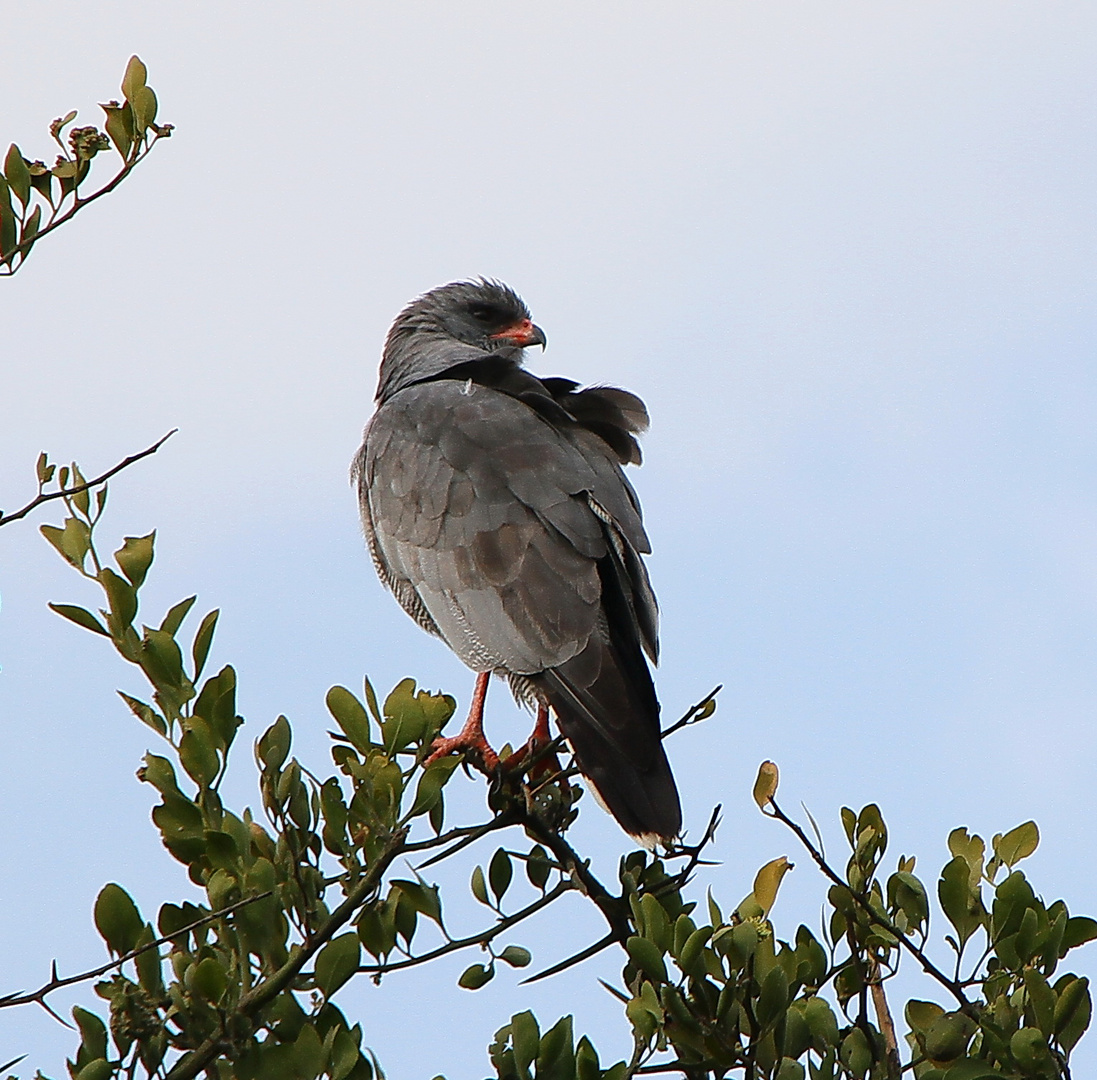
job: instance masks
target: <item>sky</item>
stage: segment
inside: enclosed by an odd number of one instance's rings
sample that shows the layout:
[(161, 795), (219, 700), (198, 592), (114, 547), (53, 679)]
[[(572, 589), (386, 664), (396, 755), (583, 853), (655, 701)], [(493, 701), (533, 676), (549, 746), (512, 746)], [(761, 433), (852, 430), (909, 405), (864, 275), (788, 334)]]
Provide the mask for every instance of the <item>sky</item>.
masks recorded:
[[(237, 666), (244, 727), (230, 787), (237, 806), (256, 801), (247, 745), (281, 712), (290, 716), (301, 760), (326, 768), (329, 685), (390, 687), (407, 675), (467, 702), (473, 678), (439, 643), (424, 636), (373, 579), (346, 474), (371, 405), (386, 327), (408, 299), (450, 279), (495, 275), (521, 292), (550, 343), (532, 370), (633, 389), (653, 415), (636, 484), (654, 547), (649, 564), (663, 614), (659, 691), (668, 719), (723, 683), (717, 715), (671, 741), (688, 826), (699, 834), (715, 802), (725, 807), (708, 883), (729, 907), (748, 893), (757, 867), (783, 853), (797, 862), (774, 911), (779, 937), (816, 922), (826, 888), (790, 835), (757, 814), (749, 789), (763, 758), (781, 765), (783, 806), (809, 808), (840, 853), (839, 807), (878, 801), (892, 830), (888, 862), (913, 852), (931, 889), (958, 824), (988, 836), (1035, 818), (1044, 840), (1026, 867), (1043, 898), (1095, 915), (1097, 631), (1097, 212), (1097, 10), (1083, 2), (894, 2), (555, 3), (106, 4), (59, 2), (5, 9), (5, 62), (0, 67), (0, 139), (47, 158), (49, 121), (74, 107), (91, 124), (136, 51), (176, 132), (117, 190), (41, 243), (17, 276), (0, 284), (0, 506), (29, 500), (38, 451), (100, 471), (178, 426), (165, 448), (112, 483), (103, 544), (158, 529), (158, 556), (146, 591), (150, 621), (186, 595), (223, 612), (212, 661)], [(55, 957), (63, 975), (104, 961), (90, 907), (106, 880), (124, 883), (149, 917), (190, 888), (147, 820), (154, 794), (133, 775), (152, 738), (114, 695), (142, 684), (103, 643), (51, 614), (46, 602), (98, 603), (35, 531), (58, 511), (0, 530), (0, 731), (7, 767), (1, 796), (0, 993), (40, 985)], [(503, 976), (475, 995), (454, 986), (470, 956), (342, 995), (392, 1079), (487, 1075), (486, 1044), (512, 1013), (532, 1006), (546, 1024), (571, 1011), (607, 1061), (628, 1055), (627, 1027), (596, 978), (614, 979), (621, 960), (607, 956), (531, 989)], [(0, 1010), (0, 1059), (29, 1054), (18, 1075), (62, 1075), (73, 1036), (40, 1011)], [(568, 916), (515, 933), (542, 967), (601, 934), (594, 916), (576, 902)], [(588, 800), (572, 836), (609, 878), (628, 841)], [(523, 739), (526, 721), (498, 688), (489, 701), (488, 734)], [(470, 865), (443, 879), (457, 928), (480, 925), (465, 888)], [(1075, 1075), (1097, 1072), (1097, 1047), (1082, 1042)], [(457, 801), (472, 816), (483, 796), (472, 784)], [(1097, 948), (1076, 961), (1092, 976)], [(89, 993), (55, 998), (63, 1012)]]

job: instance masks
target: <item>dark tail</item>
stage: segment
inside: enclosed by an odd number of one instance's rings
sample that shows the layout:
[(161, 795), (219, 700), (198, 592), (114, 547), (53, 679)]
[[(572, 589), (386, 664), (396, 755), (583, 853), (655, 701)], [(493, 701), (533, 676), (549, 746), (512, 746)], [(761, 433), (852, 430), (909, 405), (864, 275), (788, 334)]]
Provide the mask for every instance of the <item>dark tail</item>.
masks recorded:
[(680, 834), (682, 820), (678, 793), (660, 737), (659, 706), (651, 676), (635, 635), (615, 633), (614, 611), (606, 610), (610, 641), (596, 631), (584, 651), (564, 664), (531, 677), (554, 708), (561, 730), (573, 749), (579, 769), (595, 790), (596, 795), (625, 831), (650, 848), (657, 838), (668, 843)]

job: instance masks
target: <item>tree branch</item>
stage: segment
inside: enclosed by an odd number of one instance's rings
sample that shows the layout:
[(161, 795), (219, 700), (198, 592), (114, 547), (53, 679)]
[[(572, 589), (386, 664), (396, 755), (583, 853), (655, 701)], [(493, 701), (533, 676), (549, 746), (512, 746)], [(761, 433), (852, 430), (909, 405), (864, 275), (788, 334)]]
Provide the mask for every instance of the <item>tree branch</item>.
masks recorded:
[[(394, 832), (378, 857), (345, 899), (316, 931), (307, 948), (296, 946), (292, 949), (289, 960), (276, 972), (242, 996), (230, 1015), (248, 1017), (268, 1004), (291, 983), (315, 954), (352, 916), (380, 884), (384, 874), (394, 859), (401, 853), (408, 831), (406, 827)], [(179, 1060), (167, 1074), (165, 1080), (194, 1080), (214, 1059), (223, 1047), (223, 1033), (217, 1032)]]
[(134, 959), (144, 953), (214, 921), (250, 904), (273, 895), (273, 889), (243, 899), (201, 918), (173, 932), (128, 952), (117, 959), (92, 970), (62, 979), (57, 976), (55, 960), (50, 981), (34, 992), (23, 994), (15, 993), (0, 997), (0, 1008), (22, 1005), (34, 1002), (44, 1006), (44, 1000), (47, 995), (60, 988), (96, 978)]
[(821, 870), (833, 883), (848, 890), (857, 904), (865, 913), (869, 920), (895, 937), (899, 944), (918, 961), (924, 972), (935, 979), (952, 994), (959, 1004), (962, 1012), (974, 1019), (979, 1019), (972, 1003), (963, 992), (961, 986), (938, 969), (919, 947), (913, 944), (903, 932), (886, 918), (881, 918), (872, 908), (863, 895), (849, 888), (848, 884), (832, 869), (811, 842), (800, 826), (785, 814), (772, 797), (768, 800), (774, 816), (795, 833)]
[[(21, 268), (33, 246), (43, 237), (69, 221), (82, 209), (104, 195), (113, 191), (148, 154), (159, 139), (167, 136), (154, 134), (144, 148), (130, 160), (125, 161), (121, 170), (101, 188), (86, 197), (81, 197), (77, 184), (70, 193), (74, 198), (73, 205), (58, 218), (55, 211), (47, 225), (32, 236), (16, 244), (8, 253), (0, 259), (0, 276), (12, 276)], [(58, 210), (67, 196), (63, 194), (57, 207)], [(172, 125), (163, 125), (170, 132)]]
[(80, 485), (48, 493), (41, 493), (21, 509), (10, 514), (0, 513), (0, 526), (22, 519), (39, 506), (54, 500), (74, 495), (98, 486), (121, 471), (140, 460), (156, 452), (179, 429), (175, 428), (170, 431), (150, 447), (138, 453), (129, 456), (119, 463), (99, 476)]

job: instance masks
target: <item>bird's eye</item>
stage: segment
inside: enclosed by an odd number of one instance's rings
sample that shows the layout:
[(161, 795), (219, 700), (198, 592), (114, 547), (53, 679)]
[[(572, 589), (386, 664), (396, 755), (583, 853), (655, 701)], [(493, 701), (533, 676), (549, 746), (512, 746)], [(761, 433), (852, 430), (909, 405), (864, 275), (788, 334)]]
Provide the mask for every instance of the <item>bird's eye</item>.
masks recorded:
[(481, 303), (474, 303), (469, 306), (469, 312), (473, 318), (480, 322), (489, 323), (499, 320), (500, 312), (493, 305)]

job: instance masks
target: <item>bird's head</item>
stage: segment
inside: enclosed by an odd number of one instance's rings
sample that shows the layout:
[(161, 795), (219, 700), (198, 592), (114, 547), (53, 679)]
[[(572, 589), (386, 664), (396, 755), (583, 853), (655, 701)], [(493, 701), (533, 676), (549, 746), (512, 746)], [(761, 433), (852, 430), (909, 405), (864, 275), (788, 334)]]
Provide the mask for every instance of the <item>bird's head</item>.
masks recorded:
[[(435, 376), (450, 367), (475, 358), (471, 351), (492, 352), (502, 348), (520, 349), (533, 345), (545, 346), (546, 338), (542, 330), (532, 322), (529, 310), (517, 293), (501, 282), (481, 279), (474, 281), (460, 281), (438, 287), (412, 301), (395, 320), (386, 339), (381, 368), (378, 397), (382, 398), (411, 383)], [(455, 344), (465, 346), (466, 350), (454, 349)]]

